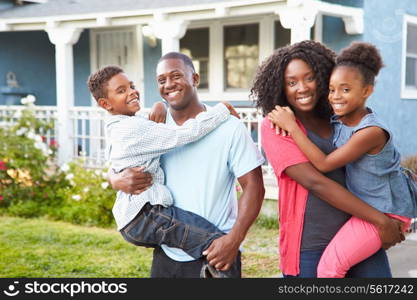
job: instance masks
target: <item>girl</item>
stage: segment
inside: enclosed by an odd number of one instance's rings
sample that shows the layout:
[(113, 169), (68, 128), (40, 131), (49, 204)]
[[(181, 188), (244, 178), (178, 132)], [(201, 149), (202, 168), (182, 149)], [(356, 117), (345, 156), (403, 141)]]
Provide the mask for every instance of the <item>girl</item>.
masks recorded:
[[(333, 143), (338, 148), (329, 154), (325, 154), (313, 143), (305, 135), (297, 124), (294, 116), (288, 108), (278, 107), (267, 116), (273, 123), (290, 134), (293, 139), (315, 167), (322, 172), (328, 172), (346, 165), (346, 185), (351, 192), (375, 208), (393, 218), (399, 220), (403, 223), (402, 230), (405, 231), (409, 227), (411, 219), (416, 216), (416, 200), (412, 193), (412, 180), (400, 166), (400, 155), (394, 146), (392, 134), (387, 128), (365, 104), (367, 99), (373, 92), (375, 77), (383, 66), (382, 59), (377, 49), (369, 43), (357, 42), (344, 49), (336, 59), (336, 65), (330, 77), (329, 92), (328, 100), (336, 115), (331, 120), (334, 130)], [(353, 216), (338, 232), (327, 247), (320, 260), (318, 267), (318, 277), (345, 277), (346, 272), (354, 265), (375, 253), (381, 246), (381, 240), (375, 226)]]
[[(402, 239), (398, 223), (359, 199), (344, 188), (345, 175), (342, 167), (325, 175), (316, 170), (299, 149), (291, 137), (276, 135), (268, 118), (264, 118), (261, 126), (262, 146), (268, 160), (276, 174), (279, 186), (279, 214), (280, 230), (279, 245), (281, 270), (285, 277), (293, 276), (304, 277), (316, 277), (317, 264), (324, 250), (334, 236), (351, 215), (364, 219), (378, 228), (385, 246), (390, 247)], [(334, 148), (331, 141), (333, 133), (330, 123), (331, 109), (327, 100), (330, 75), (335, 64), (335, 53), (320, 43), (311, 41), (304, 41), (277, 49), (258, 69), (251, 94), (257, 106), (266, 116), (276, 105), (289, 106), (294, 110), (298, 123), (322, 150), (330, 153)], [(376, 254), (352, 268), (348, 275), (352, 277), (392, 277), (385, 251), (381, 249)]]

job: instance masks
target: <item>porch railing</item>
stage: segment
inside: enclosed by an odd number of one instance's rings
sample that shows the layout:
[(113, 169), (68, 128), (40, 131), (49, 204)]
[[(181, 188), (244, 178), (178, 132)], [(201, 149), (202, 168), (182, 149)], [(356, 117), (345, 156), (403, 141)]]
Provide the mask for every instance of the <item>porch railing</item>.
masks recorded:
[[(103, 168), (106, 164), (106, 160), (105, 155), (106, 151), (105, 118), (107, 112), (100, 108), (94, 107), (73, 107), (70, 111), (71, 134), (70, 139), (73, 142), (69, 145), (58, 145), (58, 151), (64, 147), (71, 147), (70, 156), (64, 160), (68, 161), (83, 157), (85, 161), (85, 166), (89, 168)], [(237, 111), (246, 127), (261, 152), (261, 145), (260, 122), (262, 117), (255, 109), (249, 108), (236, 108)], [(54, 130), (43, 133), (48, 143), (53, 139), (58, 140), (59, 131), (57, 125), (59, 121), (56, 106), (35, 106), (34, 110), (37, 118), (54, 122)], [(0, 106), (0, 126), (9, 125), (15, 123), (20, 116), (23, 106)], [(278, 194), (276, 187), (276, 180), (271, 166), (266, 162), (263, 166), (264, 181), (267, 188), (267, 197), (276, 199)], [(143, 109), (142, 113), (147, 114), (150, 109)]]

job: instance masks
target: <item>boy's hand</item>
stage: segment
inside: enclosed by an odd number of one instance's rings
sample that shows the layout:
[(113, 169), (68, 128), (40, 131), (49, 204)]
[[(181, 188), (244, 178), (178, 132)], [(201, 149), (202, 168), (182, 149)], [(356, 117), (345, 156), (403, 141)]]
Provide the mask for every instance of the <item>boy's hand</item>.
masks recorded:
[(128, 168), (117, 174), (109, 172), (109, 180), (114, 190), (120, 190), (128, 194), (139, 194), (141, 193), (152, 185), (152, 176), (148, 173), (143, 171), (144, 167), (137, 167), (133, 168)]
[(236, 118), (240, 119), (240, 116), (235, 109), (232, 104), (229, 103), (225, 101), (221, 101), (221, 103), (223, 103), (229, 110), (231, 115), (235, 116)]
[(282, 107), (277, 105), (274, 110), (273, 110), (269, 113), (268, 114), (268, 119), (271, 121), (271, 125), (276, 128), (276, 133), (285, 136), (289, 134), (296, 125), (295, 119), (296, 121), (295, 116), (291, 109), (288, 107)]
[(160, 101), (158, 102), (157, 102), (153, 105), (149, 114), (149, 120), (159, 123), (165, 123), (166, 119), (167, 109), (165, 103), (161, 101)]

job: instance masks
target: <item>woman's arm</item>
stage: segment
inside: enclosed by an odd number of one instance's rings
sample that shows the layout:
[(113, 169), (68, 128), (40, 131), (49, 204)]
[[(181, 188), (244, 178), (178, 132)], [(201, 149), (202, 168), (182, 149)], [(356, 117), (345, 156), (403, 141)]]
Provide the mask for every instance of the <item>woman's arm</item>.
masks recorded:
[(378, 230), (383, 246), (386, 249), (404, 240), (404, 236), (401, 230), (402, 223), (387, 216), (361, 200), (355, 196), (342, 186), (334, 181), (328, 178), (315, 169), (311, 164), (306, 162), (290, 166), (285, 171), (286, 174), (309, 191), (319, 198), (340, 210), (362, 219), (376, 226)]
[(302, 131), (295, 121), (294, 115), (289, 109), (278, 107), (268, 114), (269, 119), (277, 126), (285, 130), (289, 133), (300, 149), (307, 157), (312, 164), (321, 172), (328, 172), (334, 170), (354, 161), (355, 161), (367, 153), (378, 153), (386, 143), (387, 138), (383, 129), (376, 127), (368, 127), (361, 130), (352, 135), (352, 136), (346, 144), (336, 149), (328, 155), (324, 153), (313, 143), (309, 139)]

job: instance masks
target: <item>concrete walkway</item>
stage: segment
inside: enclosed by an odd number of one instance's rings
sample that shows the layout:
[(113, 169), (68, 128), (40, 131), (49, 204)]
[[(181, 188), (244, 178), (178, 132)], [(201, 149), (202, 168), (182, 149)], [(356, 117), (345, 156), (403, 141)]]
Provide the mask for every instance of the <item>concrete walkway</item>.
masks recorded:
[(406, 235), (406, 240), (399, 244), (391, 248), (387, 252), (391, 266), (392, 274), (393, 278), (417, 278), (417, 232), (413, 232)]

